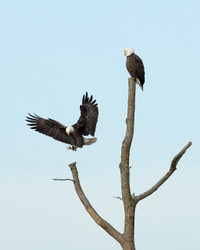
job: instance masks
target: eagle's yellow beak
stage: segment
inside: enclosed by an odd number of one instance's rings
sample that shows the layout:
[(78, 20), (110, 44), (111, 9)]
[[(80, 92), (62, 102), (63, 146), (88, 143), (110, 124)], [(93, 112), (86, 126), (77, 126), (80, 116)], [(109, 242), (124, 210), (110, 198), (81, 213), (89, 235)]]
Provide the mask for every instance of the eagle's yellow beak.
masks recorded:
[(124, 56), (126, 56), (126, 52), (124, 50)]
[(66, 131), (67, 135), (70, 136), (71, 132), (72, 131)]

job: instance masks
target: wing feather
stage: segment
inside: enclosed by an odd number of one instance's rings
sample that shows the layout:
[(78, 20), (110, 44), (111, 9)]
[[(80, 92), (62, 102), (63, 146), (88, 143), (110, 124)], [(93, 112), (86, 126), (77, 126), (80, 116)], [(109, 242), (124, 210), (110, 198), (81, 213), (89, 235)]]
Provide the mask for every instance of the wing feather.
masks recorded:
[(82, 104), (80, 107), (81, 115), (78, 121), (74, 126), (79, 128), (81, 131), (83, 135), (90, 135), (94, 136), (98, 119), (99, 112), (98, 109), (98, 105), (96, 102), (96, 100), (93, 100), (93, 96), (91, 95), (89, 98), (87, 91), (86, 93), (82, 99)]
[(26, 125), (30, 126), (31, 129), (33, 129), (38, 132), (51, 137), (55, 139), (56, 140), (69, 144), (72, 144), (71, 139), (66, 133), (66, 126), (65, 126), (58, 122), (52, 119), (48, 118), (49, 119), (44, 119), (41, 117), (35, 114), (34, 115), (30, 114), (26, 117), (26, 121), (29, 123)]

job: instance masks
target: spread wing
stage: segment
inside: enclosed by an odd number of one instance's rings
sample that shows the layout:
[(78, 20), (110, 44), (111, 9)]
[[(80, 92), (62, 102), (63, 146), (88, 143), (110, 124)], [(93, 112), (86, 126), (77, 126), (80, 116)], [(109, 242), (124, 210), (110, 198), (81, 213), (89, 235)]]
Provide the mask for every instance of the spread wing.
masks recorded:
[(44, 119), (40, 117), (35, 114), (34, 115), (28, 114), (30, 115), (26, 117), (26, 121), (29, 123), (26, 125), (30, 126), (31, 129), (33, 129), (38, 132), (51, 137), (55, 139), (56, 140), (69, 144), (71, 144), (71, 139), (66, 133), (66, 126), (65, 126), (58, 122), (52, 119)]
[(82, 105), (80, 107), (81, 115), (78, 121), (73, 127), (75, 127), (80, 130), (83, 135), (90, 135), (94, 136), (97, 122), (98, 120), (98, 113), (99, 115), (98, 109), (98, 105), (96, 102), (96, 100), (93, 100), (93, 96), (88, 97), (88, 93), (86, 91), (86, 93), (83, 97), (82, 101)]

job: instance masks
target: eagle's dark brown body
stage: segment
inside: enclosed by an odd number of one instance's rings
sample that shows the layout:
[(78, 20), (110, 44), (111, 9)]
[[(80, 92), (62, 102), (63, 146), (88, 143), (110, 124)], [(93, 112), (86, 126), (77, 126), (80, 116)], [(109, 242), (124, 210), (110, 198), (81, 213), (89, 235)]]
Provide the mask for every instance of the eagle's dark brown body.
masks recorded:
[[(131, 77), (135, 78), (135, 79), (142, 89), (143, 91), (143, 87), (145, 80), (145, 71), (143, 63), (140, 57), (138, 56), (133, 52), (132, 53), (127, 55), (126, 67), (128, 71), (131, 76)], [(126, 49), (125, 51), (125, 56), (126, 54)], [(131, 48), (127, 48), (130, 49), (133, 51)]]

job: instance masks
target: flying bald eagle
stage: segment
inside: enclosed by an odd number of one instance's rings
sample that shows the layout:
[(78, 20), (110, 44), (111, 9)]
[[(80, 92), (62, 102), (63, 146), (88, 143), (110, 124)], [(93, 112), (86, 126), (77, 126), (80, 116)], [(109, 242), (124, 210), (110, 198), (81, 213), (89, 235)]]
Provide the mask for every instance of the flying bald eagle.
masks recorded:
[(76, 150), (78, 146), (81, 148), (85, 145), (90, 145), (96, 142), (97, 138), (84, 138), (83, 136), (91, 135), (94, 136), (97, 122), (98, 120), (98, 105), (94, 99), (93, 101), (93, 96), (88, 97), (88, 93), (86, 92), (82, 99), (82, 105), (80, 105), (80, 112), (81, 114), (77, 122), (73, 125), (68, 127), (52, 119), (44, 119), (36, 115), (37, 114), (27, 116), (26, 119), (30, 128), (41, 133), (51, 137), (56, 140), (72, 145), (67, 148), (69, 149)]
[(140, 57), (135, 54), (132, 48), (126, 48), (124, 51), (124, 56), (127, 56), (126, 67), (128, 71), (132, 78), (133, 77), (136, 81), (136, 82), (141, 88), (143, 91), (143, 87), (145, 80), (145, 72), (143, 63)]

